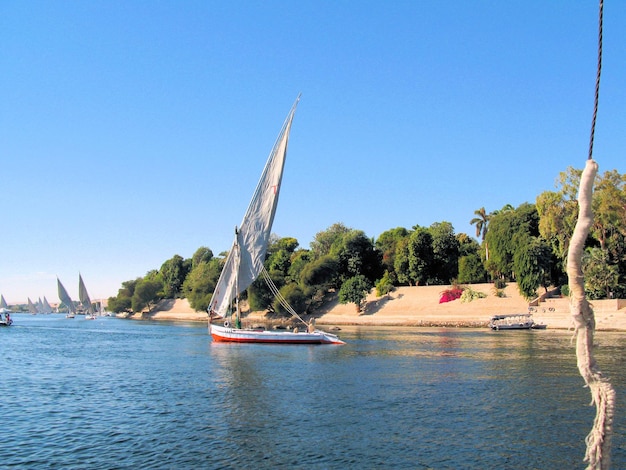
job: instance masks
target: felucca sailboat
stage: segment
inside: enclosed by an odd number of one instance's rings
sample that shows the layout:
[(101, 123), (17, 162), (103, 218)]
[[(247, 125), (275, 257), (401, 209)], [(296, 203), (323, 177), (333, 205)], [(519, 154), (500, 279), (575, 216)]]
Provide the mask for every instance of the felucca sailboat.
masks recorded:
[(66, 318), (75, 318), (76, 310), (75, 306), (72, 300), (61, 282), (57, 276), (58, 295), (61, 302), (65, 304), (68, 308), (68, 313), (66, 314)]
[[(337, 336), (317, 329), (310, 323), (304, 331), (272, 330), (242, 328), (239, 306), (239, 294), (246, 289), (262, 274), (275, 296), (284, 301), (263, 266), (266, 254), (279, 195), (290, 130), (298, 101), (298, 96), (287, 117), (266, 164), (249, 206), (239, 227), (235, 229), (235, 239), (227, 258), (209, 305), (209, 331), (214, 341), (223, 342), (306, 344), (345, 344)], [(306, 325), (293, 308), (284, 302), (283, 304), (292, 314)], [(224, 320), (223, 325), (212, 324), (212, 316), (220, 317)]]
[(96, 317), (95, 312), (93, 306), (82, 277), (79, 272), (79, 299), (81, 306), (82, 310), (84, 311), (86, 320), (94, 320)]

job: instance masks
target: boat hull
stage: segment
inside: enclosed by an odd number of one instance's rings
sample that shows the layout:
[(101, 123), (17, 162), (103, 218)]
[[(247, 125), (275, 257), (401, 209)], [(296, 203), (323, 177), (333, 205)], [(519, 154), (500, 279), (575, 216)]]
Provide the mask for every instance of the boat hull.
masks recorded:
[(521, 314), (497, 315), (492, 317), (489, 323), (489, 327), (493, 330), (520, 330), (541, 329), (545, 329), (547, 326), (543, 324), (536, 323), (530, 313), (526, 314), (519, 313)]
[(501, 330), (528, 330), (533, 329), (533, 325), (531, 324), (516, 324), (514, 325), (490, 325), (491, 329), (496, 331)]
[(284, 344), (346, 344), (335, 335), (319, 330), (312, 332), (274, 331), (258, 329), (239, 329), (210, 324), (209, 328), (213, 341), (218, 342), (251, 343)]

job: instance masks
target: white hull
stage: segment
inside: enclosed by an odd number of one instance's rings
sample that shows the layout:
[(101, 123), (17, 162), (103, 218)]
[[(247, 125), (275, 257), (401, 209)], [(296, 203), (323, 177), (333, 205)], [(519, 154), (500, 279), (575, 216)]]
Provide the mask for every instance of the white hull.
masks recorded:
[(494, 330), (517, 330), (524, 329), (528, 330), (533, 328), (533, 324), (531, 323), (520, 323), (516, 324), (498, 325), (497, 324), (489, 326)]
[(535, 323), (531, 314), (513, 314), (509, 315), (499, 315), (493, 316), (488, 326), (493, 330), (518, 330), (541, 329), (545, 329), (547, 325)]
[(219, 342), (260, 343), (301, 344), (346, 344), (335, 335), (319, 330), (312, 332), (274, 331), (258, 329), (239, 329), (210, 324), (209, 330), (214, 341)]

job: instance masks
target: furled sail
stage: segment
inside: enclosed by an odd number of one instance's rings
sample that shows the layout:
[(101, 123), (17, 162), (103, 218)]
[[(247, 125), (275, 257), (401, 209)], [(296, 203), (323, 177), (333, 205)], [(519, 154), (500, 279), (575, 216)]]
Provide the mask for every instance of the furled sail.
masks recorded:
[(84, 283), (81, 275), (79, 273), (79, 299), (82, 306), (85, 312), (89, 314), (93, 314), (94, 312), (90, 298)]
[(61, 302), (65, 304), (68, 308), (70, 313), (75, 314), (76, 310), (72, 300), (64, 287), (59, 279), (57, 277), (58, 291), (58, 295)]
[(236, 231), (233, 246), (229, 253), (209, 305), (209, 311), (225, 317), (230, 306), (237, 295), (249, 287), (262, 271), (278, 200), (291, 125), (299, 99), (298, 96), (285, 121), (268, 159), (249, 206), (239, 227)]

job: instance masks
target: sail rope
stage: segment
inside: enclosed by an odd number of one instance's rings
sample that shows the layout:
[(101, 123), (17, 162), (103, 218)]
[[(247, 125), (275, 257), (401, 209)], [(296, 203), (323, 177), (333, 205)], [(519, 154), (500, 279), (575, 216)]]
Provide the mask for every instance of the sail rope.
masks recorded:
[(272, 293), (278, 300), (283, 307), (293, 316), (299, 320), (306, 325), (307, 324), (298, 314), (288, 302), (281, 293), (271, 278), (265, 267), (263, 265), (262, 271), (263, 277), (268, 287)]
[(598, 46), (598, 52), (597, 71), (595, 89), (595, 94), (594, 109), (593, 113), (590, 137), (588, 160), (592, 159), (595, 129), (598, 108), (600, 80), (602, 64), (602, 49), (603, 27), (603, 0), (599, 0), (599, 23)]

